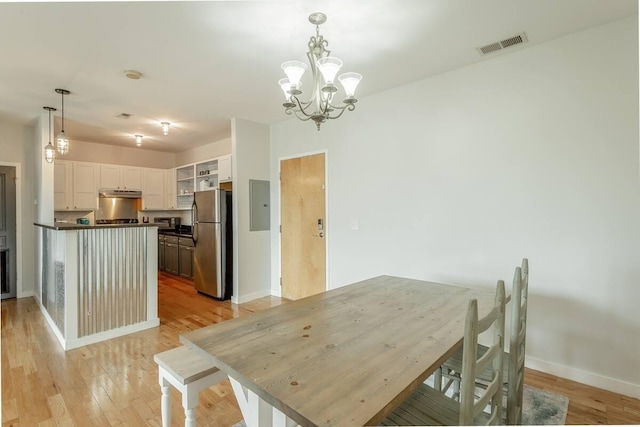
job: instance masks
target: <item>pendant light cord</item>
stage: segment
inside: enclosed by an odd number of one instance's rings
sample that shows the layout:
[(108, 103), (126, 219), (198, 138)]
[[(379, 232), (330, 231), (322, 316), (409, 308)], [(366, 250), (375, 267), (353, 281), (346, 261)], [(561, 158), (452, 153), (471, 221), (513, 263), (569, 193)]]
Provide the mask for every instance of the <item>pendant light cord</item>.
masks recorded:
[(62, 99), (62, 126), (61, 131), (64, 132), (64, 94), (63, 92), (61, 93)]

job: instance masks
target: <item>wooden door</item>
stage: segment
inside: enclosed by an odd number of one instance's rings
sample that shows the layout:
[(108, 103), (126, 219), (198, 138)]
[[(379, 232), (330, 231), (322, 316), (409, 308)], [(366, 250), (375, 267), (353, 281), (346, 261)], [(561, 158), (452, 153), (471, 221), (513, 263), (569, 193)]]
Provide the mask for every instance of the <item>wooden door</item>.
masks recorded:
[(326, 262), (325, 185), (325, 154), (317, 154), (280, 161), (281, 177), (281, 275), (282, 297), (294, 300), (326, 291)]

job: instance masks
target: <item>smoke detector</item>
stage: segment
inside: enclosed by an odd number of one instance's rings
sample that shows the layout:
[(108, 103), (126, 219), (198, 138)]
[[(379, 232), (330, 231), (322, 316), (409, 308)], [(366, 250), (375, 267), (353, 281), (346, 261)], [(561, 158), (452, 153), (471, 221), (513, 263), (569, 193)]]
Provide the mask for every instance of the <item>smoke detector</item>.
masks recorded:
[(136, 80), (140, 79), (142, 75), (143, 74), (138, 71), (134, 70), (125, 70), (124, 73), (127, 78), (131, 79)]
[(528, 42), (527, 36), (525, 32), (520, 33), (502, 40), (491, 43), (487, 45), (481, 47), (477, 47), (476, 50), (483, 56), (493, 52), (501, 50), (517, 45)]

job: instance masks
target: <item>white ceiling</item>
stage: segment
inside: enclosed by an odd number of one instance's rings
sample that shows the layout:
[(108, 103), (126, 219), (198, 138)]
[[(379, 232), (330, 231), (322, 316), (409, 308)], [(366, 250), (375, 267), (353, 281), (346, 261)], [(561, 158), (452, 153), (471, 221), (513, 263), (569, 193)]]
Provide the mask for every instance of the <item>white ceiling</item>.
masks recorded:
[[(62, 88), (72, 91), (65, 99), (65, 131), (71, 139), (134, 147), (133, 133), (144, 134), (143, 149), (177, 152), (230, 136), (230, 119), (236, 117), (268, 124), (289, 118), (282, 110), (283, 95), (276, 82), (284, 76), (279, 65), (289, 59), (304, 60), (308, 38), (316, 32), (307, 19), (312, 12), (326, 12), (329, 21), (320, 28), (333, 54), (344, 61), (343, 71), (358, 71), (364, 76), (357, 94), (363, 104), (367, 95), (548, 41), (581, 30), (638, 14), (637, 0), (294, 0), (260, 1), (0, 3), (0, 119), (30, 123), (43, 112), (42, 106), (55, 106), (59, 117), (61, 98), (53, 89)], [(482, 57), (475, 48), (522, 32), (526, 33), (530, 43)], [(139, 81), (125, 78), (124, 69), (136, 69), (144, 75)], [(168, 136), (161, 135), (160, 120), (174, 123)], [(126, 112), (133, 116), (126, 121), (115, 117)]]

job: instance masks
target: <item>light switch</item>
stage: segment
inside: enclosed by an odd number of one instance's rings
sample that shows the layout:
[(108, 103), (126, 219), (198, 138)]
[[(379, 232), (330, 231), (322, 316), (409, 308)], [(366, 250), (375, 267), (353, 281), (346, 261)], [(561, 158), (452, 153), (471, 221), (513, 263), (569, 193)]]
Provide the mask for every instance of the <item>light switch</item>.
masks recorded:
[(350, 229), (354, 231), (358, 231), (359, 229), (359, 221), (356, 219), (352, 219), (350, 222)]

